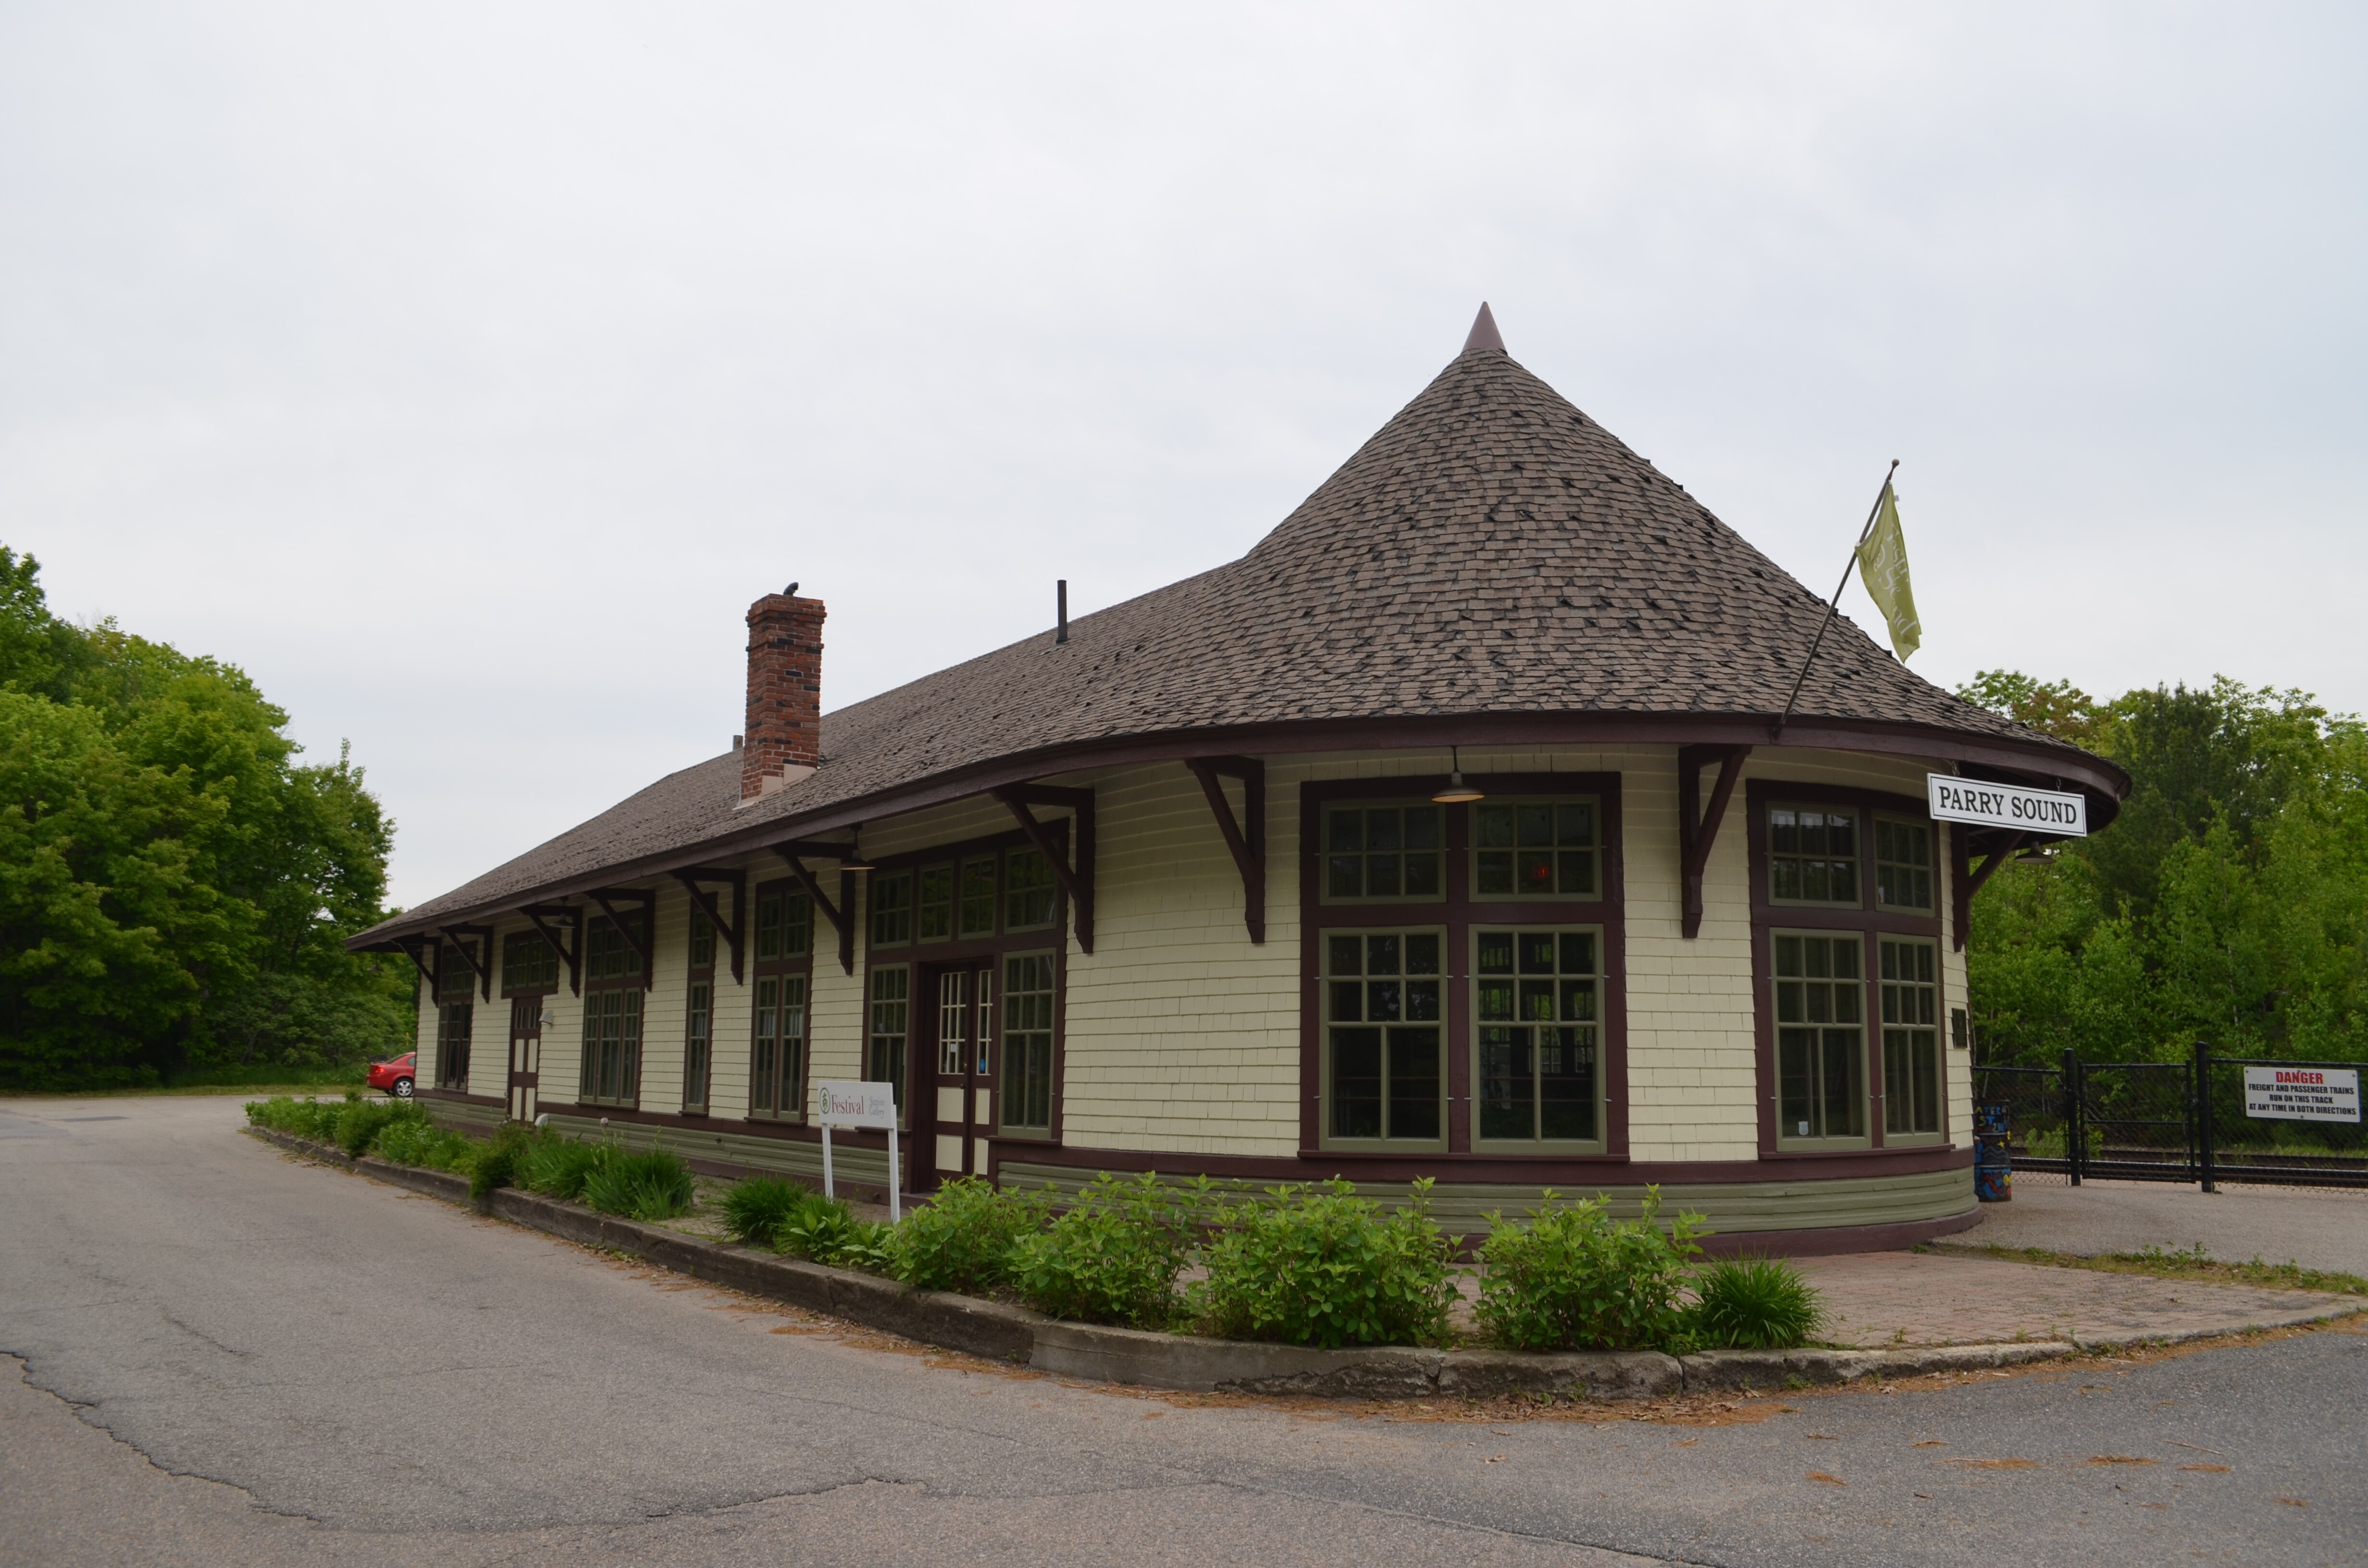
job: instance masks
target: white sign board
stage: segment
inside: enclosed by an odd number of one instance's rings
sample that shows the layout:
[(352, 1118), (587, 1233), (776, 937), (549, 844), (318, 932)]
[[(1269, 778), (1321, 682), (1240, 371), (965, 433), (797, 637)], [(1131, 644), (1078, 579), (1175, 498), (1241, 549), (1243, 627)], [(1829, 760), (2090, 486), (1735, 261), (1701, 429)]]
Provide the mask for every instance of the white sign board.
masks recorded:
[(2246, 1115), (2256, 1119), (2356, 1123), (2362, 1119), (2358, 1069), (2257, 1066), (2245, 1067)]
[(897, 1116), (894, 1084), (842, 1081), (817, 1083), (814, 1119), (821, 1130), (825, 1193), (835, 1198), (835, 1181), (830, 1131), (835, 1126), (887, 1131), (888, 1187), (892, 1222), (901, 1219)]
[(2062, 836), (2087, 836), (2085, 796), (1970, 779), (1952, 775), (1930, 774), (1928, 779), (1929, 813), (1936, 820)]

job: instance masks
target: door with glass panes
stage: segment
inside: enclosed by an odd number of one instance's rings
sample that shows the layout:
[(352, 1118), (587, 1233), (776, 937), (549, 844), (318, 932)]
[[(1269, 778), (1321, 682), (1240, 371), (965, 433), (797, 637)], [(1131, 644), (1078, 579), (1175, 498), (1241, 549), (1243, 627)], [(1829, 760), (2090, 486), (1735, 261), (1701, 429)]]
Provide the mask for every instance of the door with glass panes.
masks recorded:
[(514, 997), (512, 1004), (509, 1052), (508, 1109), (512, 1120), (530, 1122), (536, 1118), (539, 1084), (540, 1041), (544, 997), (538, 995)]
[(925, 969), (928, 1049), (933, 1059), (933, 1135), (928, 1151), (938, 1181), (986, 1173), (989, 1138), (995, 1126), (996, 971), (992, 958)]

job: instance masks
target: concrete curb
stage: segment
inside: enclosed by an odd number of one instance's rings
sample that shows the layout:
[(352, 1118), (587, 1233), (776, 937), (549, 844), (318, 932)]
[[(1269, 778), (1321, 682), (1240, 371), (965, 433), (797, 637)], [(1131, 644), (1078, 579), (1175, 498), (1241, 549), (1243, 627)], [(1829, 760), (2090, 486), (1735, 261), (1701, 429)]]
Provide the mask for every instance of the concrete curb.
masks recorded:
[[(1539, 1354), (1391, 1346), (1327, 1350), (1147, 1332), (1065, 1322), (1007, 1303), (920, 1290), (870, 1275), (699, 1238), (507, 1187), (492, 1194), (492, 1215), (580, 1244), (617, 1252), (685, 1275), (926, 1343), (1059, 1375), (1175, 1390), (1351, 1398), (1549, 1396), (1634, 1401), (1714, 1392), (1769, 1392), (2014, 1366), (2083, 1354), (2324, 1321), (2348, 1311), (2317, 1309), (2230, 1327), (2111, 1341), (2057, 1341), (1873, 1350), (1714, 1351), (1677, 1358), (1656, 1352)], [(300, 1155), (463, 1205), (470, 1201), (465, 1177), (364, 1156), (361, 1160), (274, 1130), (249, 1128), (249, 1133)]]

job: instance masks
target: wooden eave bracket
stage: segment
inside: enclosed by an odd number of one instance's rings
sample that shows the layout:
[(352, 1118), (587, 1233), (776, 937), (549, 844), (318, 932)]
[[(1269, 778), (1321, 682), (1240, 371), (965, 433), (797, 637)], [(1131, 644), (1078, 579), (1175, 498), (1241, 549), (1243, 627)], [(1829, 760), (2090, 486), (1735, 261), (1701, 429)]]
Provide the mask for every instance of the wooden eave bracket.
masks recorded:
[[(1725, 812), (1736, 788), (1745, 761), (1753, 748), (1747, 745), (1687, 745), (1679, 749), (1679, 800), (1681, 848), (1681, 933), (1688, 940), (1698, 936), (1703, 915), (1702, 876)], [(1700, 781), (1702, 769), (1715, 762), (1721, 769), (1706, 809), (1702, 805)]]
[[(1094, 950), (1095, 797), (1092, 790), (1023, 784), (996, 788), (989, 793), (1009, 810), (1030, 844), (1045, 857), (1072, 906), (1079, 949), (1089, 956)], [(1075, 813), (1075, 869), (1047, 825), (1036, 819), (1030, 808), (1036, 805), (1070, 810)]]
[[(744, 926), (747, 879), (744, 871), (709, 868), (695, 868), (671, 873), (727, 941), (731, 972), (734, 984), (743, 983), (744, 956)], [(732, 890), (732, 917), (726, 921), (708, 883), (728, 884)]]
[[(479, 978), (482, 999), (490, 1003), (494, 966), (492, 948), (493, 926), (485, 925), (457, 925), (439, 927), (436, 937), (439, 954), (447, 942)], [(472, 949), (472, 944), (482, 949), (483, 962)]]
[(395, 937), (394, 946), (410, 959), (427, 985), (431, 998), (438, 995), (438, 992), (434, 968), (425, 956), (433, 944), (431, 938), (424, 937)]
[[(519, 912), (566, 965), (571, 994), (581, 995), (580, 964), (584, 925), (575, 906), (562, 903), (541, 903), (523, 906)], [(564, 944), (546, 921), (563, 918), (567, 924), (571, 940)]]
[[(1252, 944), (1263, 944), (1266, 938), (1265, 892), (1266, 889), (1265, 803), (1264, 767), (1262, 761), (1239, 756), (1184, 759), (1202, 789), (1219, 829), (1242, 877), (1245, 925)], [(1224, 778), (1235, 778), (1243, 783), (1245, 824), (1237, 820), (1221, 782)]]
[(838, 955), (844, 972), (851, 976), (854, 968), (851, 873), (840, 871), (840, 902), (835, 904), (824, 892), (817, 880), (803, 862), (801, 856), (832, 857), (843, 860), (851, 851), (851, 846), (798, 841), (791, 841), (770, 846), (785, 862), (816, 909), (830, 923), (838, 936)]
[[(598, 905), (642, 961), (642, 988), (645, 993), (654, 989), (655, 976), (654, 956), (656, 893), (652, 890), (612, 888), (591, 890), (586, 894)], [(615, 903), (639, 903), (643, 918), (643, 928), (638, 939), (631, 924), (620, 915)]]
[(2001, 838), (1992, 835), (1990, 851), (1977, 870), (1970, 868), (1971, 834), (1960, 825), (1952, 833), (1956, 851), (1953, 857), (1953, 914), (1952, 941), (1953, 949), (1963, 951), (1966, 946), (1972, 902), (1983, 885), (2032, 837), (2028, 833), (2009, 833)]

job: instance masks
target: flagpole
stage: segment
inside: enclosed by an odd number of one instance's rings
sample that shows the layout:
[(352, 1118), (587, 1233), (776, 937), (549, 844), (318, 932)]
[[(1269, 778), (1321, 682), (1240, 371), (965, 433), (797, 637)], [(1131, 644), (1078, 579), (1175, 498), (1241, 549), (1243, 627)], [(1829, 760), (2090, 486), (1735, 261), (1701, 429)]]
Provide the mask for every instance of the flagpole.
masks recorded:
[(1900, 460), (1896, 459), (1891, 462), (1858, 541), (1854, 545), (1809, 652), (1773, 731), (1773, 738), (1780, 740), (1804, 683), (1806, 676), (1838, 608), (1839, 595), (1845, 590), (1851, 567), (1857, 563), (1858, 553), (1870, 535), (1881, 510), (1884, 495), (1888, 493)]

